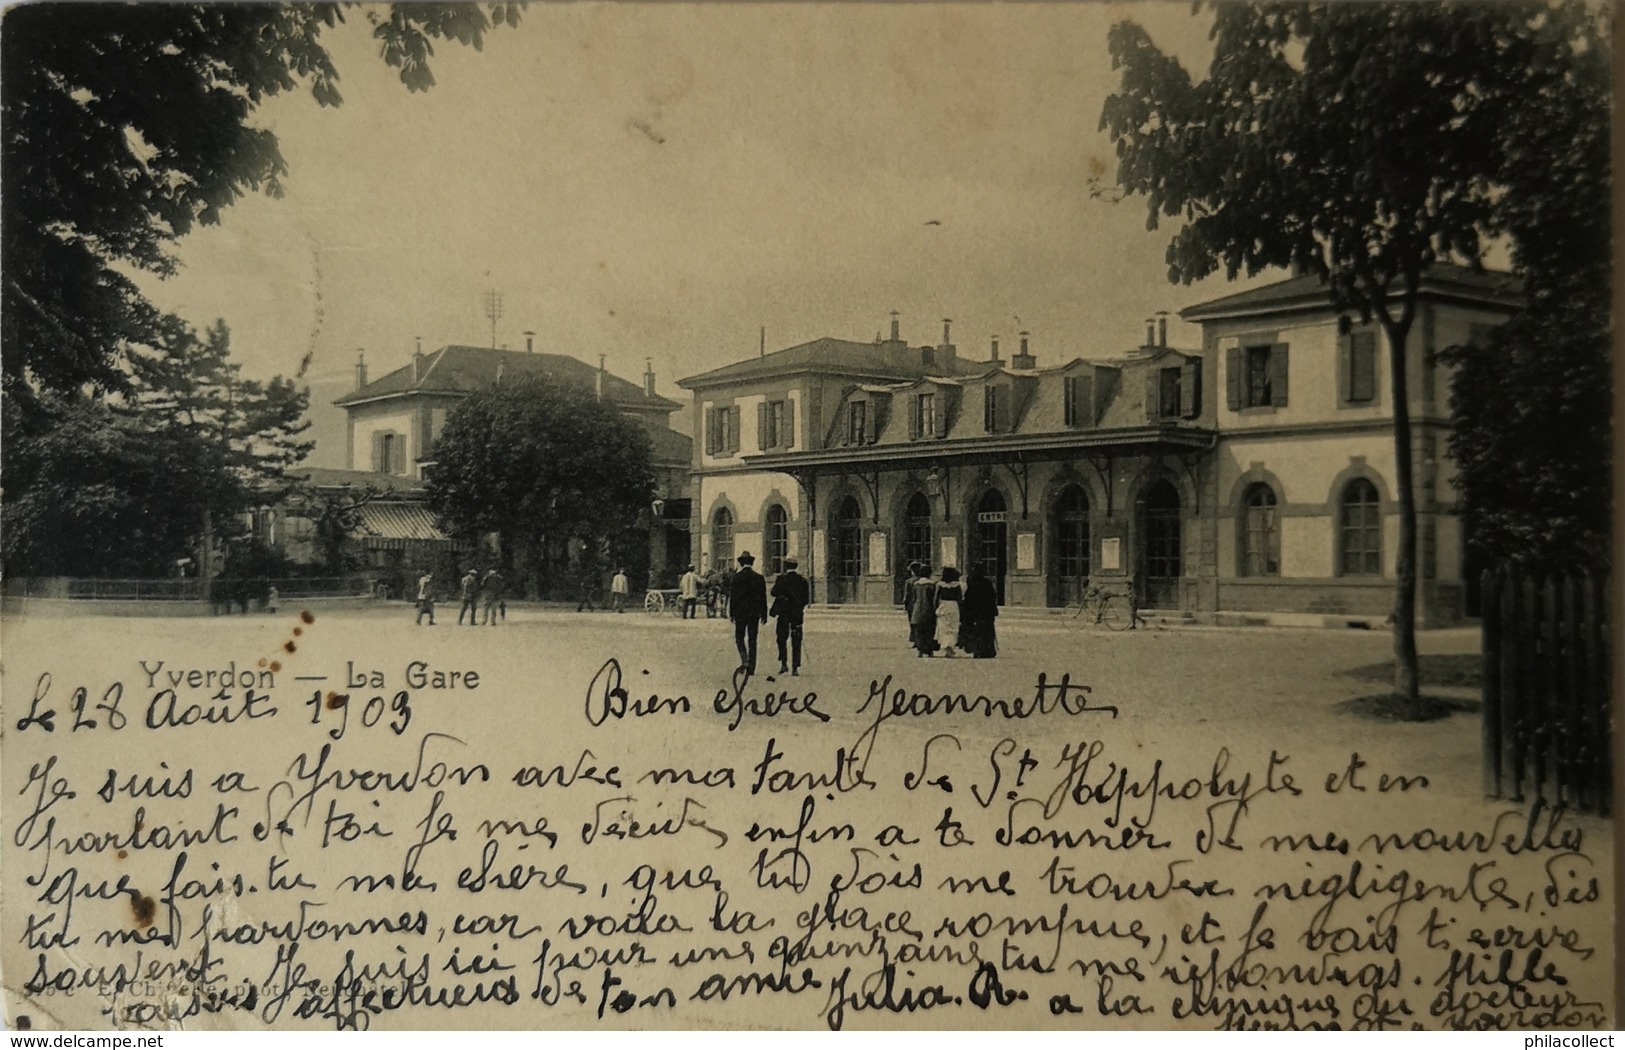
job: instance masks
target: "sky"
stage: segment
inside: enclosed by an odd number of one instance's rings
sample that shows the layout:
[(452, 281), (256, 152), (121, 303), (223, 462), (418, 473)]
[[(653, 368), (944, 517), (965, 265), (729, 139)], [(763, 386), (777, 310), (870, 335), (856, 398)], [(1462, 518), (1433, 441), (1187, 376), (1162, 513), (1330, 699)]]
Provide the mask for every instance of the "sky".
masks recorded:
[[(1041, 364), (1123, 353), (1143, 339), (1145, 317), (1239, 290), (1220, 278), (1189, 287), (1169, 285), (1163, 251), (1174, 226), (1148, 232), (1144, 201), (1091, 199), (1088, 179), (1115, 175), (1113, 147), (1098, 127), (1102, 103), (1116, 85), (1105, 38), (1114, 21), (1133, 17), (1198, 73), (1207, 63), (1206, 21), (1178, 4), (533, 4), (518, 27), (492, 31), (482, 51), (442, 42), (434, 59), (435, 88), (411, 94), (379, 59), (362, 15), (323, 37), (340, 69), (343, 106), (323, 109), (304, 91), (269, 100), (254, 119), (277, 134), (289, 169), (281, 199), (252, 194), (179, 243), (180, 274), (143, 285), (157, 304), (201, 326), (223, 317), (248, 375), (292, 374), (309, 351), (316, 466), (344, 466), (343, 416), (330, 402), (352, 388), (359, 348), (374, 379), (409, 361), (414, 345), (492, 344), (485, 292), (503, 296), (494, 341), (519, 350), (529, 329), (539, 349), (570, 354), (636, 380), (650, 361), (661, 393), (687, 401), (676, 380), (757, 353), (763, 328), (768, 351), (827, 336), (871, 340), (898, 310), (905, 339), (935, 344), (948, 317), (961, 354), (983, 357), (994, 334), (1010, 349), (1024, 329)], [(1195, 346), (1199, 332), (1173, 319), (1170, 342)]]

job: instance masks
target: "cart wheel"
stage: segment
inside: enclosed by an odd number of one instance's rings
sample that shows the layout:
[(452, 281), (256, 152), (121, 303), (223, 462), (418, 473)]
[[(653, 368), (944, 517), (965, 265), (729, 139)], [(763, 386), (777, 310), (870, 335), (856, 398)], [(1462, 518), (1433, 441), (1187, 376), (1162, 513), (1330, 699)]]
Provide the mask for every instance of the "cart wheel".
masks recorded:
[(647, 613), (654, 614), (658, 614), (662, 612), (664, 608), (664, 599), (662, 595), (658, 593), (650, 593), (646, 595), (645, 604), (645, 609)]

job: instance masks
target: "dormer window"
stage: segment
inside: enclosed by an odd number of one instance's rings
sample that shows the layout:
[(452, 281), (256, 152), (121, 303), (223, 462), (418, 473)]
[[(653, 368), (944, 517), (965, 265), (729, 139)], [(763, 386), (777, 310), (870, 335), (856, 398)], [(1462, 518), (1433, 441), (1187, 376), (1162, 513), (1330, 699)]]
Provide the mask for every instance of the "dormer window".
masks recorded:
[(939, 429), (939, 408), (936, 392), (920, 392), (914, 396), (910, 405), (910, 439), (930, 438), (942, 435)]

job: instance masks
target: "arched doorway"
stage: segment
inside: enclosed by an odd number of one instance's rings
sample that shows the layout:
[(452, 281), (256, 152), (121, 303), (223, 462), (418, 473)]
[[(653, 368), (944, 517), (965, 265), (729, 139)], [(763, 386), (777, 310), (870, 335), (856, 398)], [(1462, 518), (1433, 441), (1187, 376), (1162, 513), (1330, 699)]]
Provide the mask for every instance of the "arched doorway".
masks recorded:
[(907, 579), (907, 568), (910, 563), (917, 561), (927, 564), (932, 563), (932, 530), (930, 501), (924, 493), (916, 492), (905, 507), (900, 527), (901, 544), (894, 573), (894, 604), (903, 602), (903, 592)]
[(1180, 501), (1177, 489), (1164, 478), (1152, 484), (1143, 497), (1140, 510), (1140, 531), (1141, 543), (1139, 603), (1142, 608), (1175, 609), (1180, 608), (1180, 579), (1182, 575), (1182, 534)]
[(1005, 602), (1005, 579), (1007, 571), (1008, 512), (1004, 497), (995, 489), (989, 489), (978, 502), (974, 527), (974, 564), (980, 565), (994, 585), (1000, 606)]
[(849, 494), (839, 505), (833, 520), (831, 563), (833, 570), (831, 601), (838, 604), (854, 602), (858, 599), (859, 578), (862, 572), (862, 545), (861, 512), (857, 499)]
[(1053, 508), (1050, 529), (1053, 550), (1052, 583), (1050, 594), (1050, 605), (1061, 607), (1078, 604), (1091, 572), (1091, 558), (1088, 499), (1082, 485), (1072, 484), (1062, 491)]

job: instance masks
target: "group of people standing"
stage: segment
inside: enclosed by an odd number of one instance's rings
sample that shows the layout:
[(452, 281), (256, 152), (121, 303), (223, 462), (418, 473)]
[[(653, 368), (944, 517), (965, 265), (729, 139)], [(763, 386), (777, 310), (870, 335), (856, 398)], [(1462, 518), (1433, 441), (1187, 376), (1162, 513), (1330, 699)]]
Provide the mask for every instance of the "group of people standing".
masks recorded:
[(992, 582), (978, 565), (972, 567), (968, 580), (961, 582), (961, 572), (955, 567), (944, 567), (939, 578), (932, 576), (929, 566), (917, 561), (909, 565), (909, 576), (904, 585), (904, 607), (910, 626), (909, 641), (920, 657), (929, 657), (940, 651), (949, 658), (962, 651), (976, 658), (987, 659), (995, 657), (997, 652), (995, 621), (998, 614), (997, 594)]
[[(462, 626), (466, 614), (468, 625), (495, 625), (499, 619), (506, 621), (505, 580), (496, 568), (489, 568), (482, 576), (476, 567), (470, 567), (459, 582), (459, 597), (460, 603), (458, 624)], [(435, 578), (432, 572), (426, 572), (419, 578), (416, 603), (417, 625), (422, 625), (426, 616), (429, 626), (435, 625)], [(483, 620), (480, 614), (483, 604)]]

